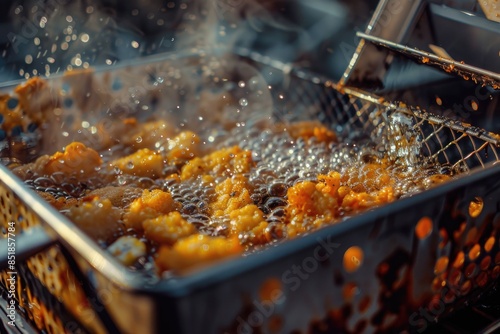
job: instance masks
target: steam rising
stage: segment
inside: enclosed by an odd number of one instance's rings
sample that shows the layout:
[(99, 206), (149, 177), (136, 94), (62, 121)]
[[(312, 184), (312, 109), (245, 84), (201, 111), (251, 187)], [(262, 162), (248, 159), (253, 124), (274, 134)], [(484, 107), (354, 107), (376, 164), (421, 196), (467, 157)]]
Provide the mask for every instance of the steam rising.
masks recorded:
[[(58, 106), (45, 129), (51, 138), (45, 138), (43, 153), (51, 153), (56, 146), (59, 150), (71, 141), (80, 140), (98, 149), (110, 144), (113, 137), (120, 135), (120, 128), (109, 124), (132, 117), (144, 122), (154, 117), (163, 119), (181, 129), (192, 129), (208, 138), (223, 136), (230, 128), (265, 124), (277, 117), (271, 96), (272, 84), (287, 77), (273, 78), (272, 70), (265, 72), (231, 54), (233, 49), (242, 47), (264, 51), (273, 57), (286, 60), (301, 59), (300, 55), (313, 49), (339, 28), (343, 21), (343, 6), (329, 2), (329, 8), (321, 1), (307, 8), (317, 11), (329, 10), (330, 16), (322, 21), (309, 17), (305, 28), (292, 19), (301, 16), (300, 7), (307, 2), (295, 1), (220, 0), (200, 1), (133, 1), (107, 6), (108, 1), (80, 0), (29, 0), (16, 3), (10, 9), (14, 30), (8, 34), (10, 44), (4, 55), (9, 63), (15, 58), (21, 59), (22, 65), (14, 69), (19, 77), (27, 79), (39, 75), (50, 77), (50, 97)], [(161, 53), (163, 61), (140, 60), (140, 57)], [(128, 62), (133, 65), (124, 69), (113, 67)], [(73, 71), (96, 68), (98, 73)], [(64, 78), (54, 78), (55, 74), (64, 74)], [(294, 2), (295, 13), (288, 5)], [(111, 71), (107, 74), (99, 72), (103, 69)]]
[[(158, 5), (151, 4), (135, 8), (128, 4), (121, 5), (120, 11), (125, 17), (104, 6), (82, 0), (75, 2), (60, 0), (49, 0), (44, 2), (32, 1), (11, 7), (16, 33), (11, 33), (9, 55), (24, 58), (24, 64), (18, 70), (20, 76), (26, 79), (41, 75), (49, 77), (49, 85), (38, 97), (54, 102), (54, 107), (45, 118), (43, 143), (39, 154), (51, 154), (73, 141), (80, 141), (96, 149), (101, 150), (120, 143), (124, 119), (132, 117), (142, 122), (160, 119), (182, 130), (191, 129), (209, 140), (225, 135), (229, 129), (262, 124), (271, 121), (273, 105), (268, 85), (259, 70), (228, 53), (228, 36), (224, 35), (221, 20), (238, 15), (242, 3), (218, 1), (185, 3), (169, 2)], [(139, 59), (139, 56), (169, 50), (171, 55), (165, 55), (155, 61)], [(135, 59), (126, 68), (113, 67), (128, 59)], [(38, 102), (36, 98), (31, 102), (34, 106)]]

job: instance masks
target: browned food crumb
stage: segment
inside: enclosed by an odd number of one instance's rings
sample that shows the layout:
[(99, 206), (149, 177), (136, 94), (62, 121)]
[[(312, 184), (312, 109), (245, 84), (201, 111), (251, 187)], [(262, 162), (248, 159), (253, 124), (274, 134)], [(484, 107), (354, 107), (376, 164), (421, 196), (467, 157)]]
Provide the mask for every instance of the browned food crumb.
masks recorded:
[(18, 166), (17, 166), (12, 170), (15, 175), (24, 180), (27, 180), (39, 176), (45, 176), (45, 167), (48, 163), (50, 159), (50, 155), (42, 155), (34, 161), (34, 162)]
[(109, 246), (107, 250), (113, 255), (121, 262), (125, 265), (129, 266), (134, 264), (140, 257), (147, 255), (147, 249), (146, 244), (142, 241), (135, 237), (129, 236), (122, 236), (116, 240), (113, 244)]

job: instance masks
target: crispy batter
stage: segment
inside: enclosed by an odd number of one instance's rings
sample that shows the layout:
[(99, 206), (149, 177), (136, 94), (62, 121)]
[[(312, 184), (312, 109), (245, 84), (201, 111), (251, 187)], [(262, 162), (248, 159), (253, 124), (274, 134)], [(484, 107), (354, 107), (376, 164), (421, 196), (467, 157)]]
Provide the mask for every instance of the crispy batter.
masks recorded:
[(145, 148), (146, 149), (141, 149), (130, 155), (116, 160), (110, 163), (110, 168), (118, 168), (122, 173), (137, 176), (154, 177), (158, 177), (162, 174), (163, 166), (163, 159), (160, 155), (153, 151), (149, 149)]
[(181, 175), (181, 179), (184, 180), (204, 174), (208, 174), (218, 176), (224, 176), (228, 177), (237, 174), (248, 172), (254, 164), (251, 155), (251, 151), (243, 150), (237, 146), (229, 147), (211, 153), (201, 158), (195, 158), (191, 160), (182, 168)]
[[(288, 205), (286, 209), (288, 222), (287, 231), (289, 237), (293, 237), (337, 220), (342, 212), (350, 212), (350, 213), (391, 202), (395, 200), (394, 190), (392, 186), (393, 181), (385, 171), (385, 164), (368, 164), (360, 169), (360, 172), (352, 170), (350, 174), (342, 176), (337, 172), (333, 171), (326, 175), (318, 175), (318, 183), (308, 181), (300, 182), (289, 188), (287, 193)], [(376, 174), (378, 180), (372, 180)]]
[(194, 266), (208, 263), (226, 258), (235, 256), (243, 252), (243, 248), (240, 244), (237, 238), (213, 237), (200, 234), (195, 234), (178, 241), (171, 247), (167, 246), (163, 246), (159, 249), (157, 257), (155, 261), (160, 271), (171, 270), (183, 270)]
[(122, 236), (116, 240), (113, 244), (108, 247), (108, 251), (112, 254), (121, 262), (126, 265), (132, 265), (139, 258), (146, 255), (147, 251), (146, 246), (143, 241), (131, 236)]
[(152, 219), (148, 219), (143, 222), (144, 235), (151, 240), (161, 244), (173, 244), (180, 239), (188, 236), (197, 232), (195, 227), (184, 219), (182, 217), (178, 211), (174, 211), (167, 214)]
[(263, 244), (270, 241), (271, 237), (267, 229), (269, 224), (265, 220), (263, 212), (254, 204), (249, 204), (241, 208), (236, 209), (229, 213), (230, 220), (230, 228), (231, 234), (236, 235), (247, 234), (249, 241), (253, 244)]
[(91, 237), (96, 240), (107, 240), (117, 234), (121, 227), (119, 221), (121, 217), (121, 210), (112, 206), (111, 202), (107, 199), (99, 199), (97, 198), (89, 202), (84, 202), (81, 204), (69, 208), (66, 214), (75, 224)]
[(19, 102), (17, 112), (21, 113), (22, 110), (28, 118), (33, 122), (40, 125), (46, 118), (52, 116), (50, 112), (55, 108), (59, 106), (59, 102), (55, 94), (52, 92), (50, 87), (45, 80), (39, 77), (32, 77), (23, 84), (16, 87), (15, 92), (19, 98)]
[(102, 160), (97, 152), (81, 143), (77, 142), (74, 142), (65, 147), (64, 152), (57, 152), (51, 156), (44, 168), (44, 175), (51, 175), (57, 172), (61, 172), (67, 175), (75, 176), (78, 180), (85, 180), (95, 175), (98, 169), (102, 165)]
[(165, 142), (168, 138), (172, 138), (175, 134), (176, 130), (172, 124), (162, 120), (157, 120), (144, 123), (138, 123), (136, 119), (126, 119), (124, 123), (132, 126), (132, 130), (123, 135), (123, 141), (125, 145), (138, 149), (142, 149), (146, 148), (152, 150), (158, 149), (156, 148), (157, 143)]
[(143, 192), (141, 197), (133, 201), (127, 211), (124, 215), (123, 220), (126, 226), (141, 231), (142, 229), (143, 220), (155, 218), (161, 215), (167, 214), (175, 209), (176, 205), (170, 193), (155, 189), (155, 190), (150, 191), (146, 189)]
[(96, 175), (102, 163), (102, 160), (97, 152), (81, 143), (74, 142), (65, 147), (64, 152), (57, 152), (51, 156), (45, 155), (41, 156), (34, 162), (17, 167), (12, 171), (17, 175), (23, 179), (27, 179), (36, 176), (49, 176), (55, 173), (60, 172), (67, 176), (67, 179), (73, 178), (78, 181), (85, 181)]
[(287, 222), (288, 220), (287, 231), (287, 237), (292, 238), (311, 230), (333, 221), (335, 217), (338, 217), (339, 207), (337, 199), (329, 194), (317, 189), (315, 182), (308, 181), (298, 183), (288, 189), (287, 194), (289, 204), (286, 208)]
[(168, 139), (167, 152), (167, 160), (175, 162), (183, 162), (194, 158), (199, 155), (200, 147), (200, 138), (194, 133), (190, 131), (184, 131), (172, 139)]
[(24, 180), (31, 179), (34, 177), (41, 176), (45, 175), (45, 167), (48, 163), (51, 158), (49, 155), (42, 155), (33, 162), (15, 167), (12, 171), (16, 175), (20, 178)]
[(327, 143), (337, 142), (337, 137), (335, 133), (331, 130), (321, 123), (317, 121), (302, 121), (289, 124), (281, 124), (276, 126), (278, 130), (286, 131), (295, 139), (301, 138), (306, 139), (315, 138), (318, 142), (322, 142)]
[(250, 197), (251, 189), (246, 178), (243, 175), (239, 174), (229, 178), (216, 186), (215, 190), (217, 197), (215, 201), (210, 205), (214, 216), (220, 217), (225, 215), (229, 215), (233, 210), (239, 209), (253, 202)]

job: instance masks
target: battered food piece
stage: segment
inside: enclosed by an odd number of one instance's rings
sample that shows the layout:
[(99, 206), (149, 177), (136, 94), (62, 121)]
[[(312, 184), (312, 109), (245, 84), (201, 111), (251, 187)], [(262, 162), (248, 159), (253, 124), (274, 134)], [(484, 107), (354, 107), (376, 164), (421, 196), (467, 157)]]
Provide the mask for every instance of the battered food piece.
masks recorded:
[(122, 173), (129, 174), (136, 176), (158, 177), (162, 174), (163, 166), (163, 158), (159, 154), (149, 149), (145, 148), (141, 149), (130, 155), (116, 160), (110, 163), (110, 168), (115, 168), (119, 169)]
[(156, 259), (156, 263), (160, 271), (175, 270), (184, 270), (199, 265), (204, 265), (226, 258), (233, 257), (242, 253), (244, 249), (240, 244), (237, 238), (214, 237), (200, 234), (196, 234), (180, 240), (175, 243), (173, 247), (163, 246), (159, 249), (158, 254)]
[(119, 234), (122, 224), (119, 223), (122, 212), (115, 207), (112, 206), (111, 202), (107, 199), (102, 200), (96, 197), (94, 200), (75, 205), (69, 208), (66, 214), (78, 227), (91, 237), (97, 240), (108, 240), (114, 236)]
[(75, 181), (85, 181), (94, 176), (96, 176), (98, 171), (102, 164), (102, 160), (98, 152), (78, 142), (74, 142), (64, 148), (63, 152), (58, 151), (51, 156), (43, 155), (34, 162), (17, 167), (12, 171), (21, 178), (25, 179), (29, 176), (49, 176), (58, 173), (63, 173), (69, 179), (71, 178)]
[(216, 176), (231, 176), (236, 174), (249, 172), (253, 164), (250, 151), (244, 150), (237, 146), (222, 149), (209, 154), (201, 158), (195, 158), (187, 162), (182, 169), (181, 175), (181, 179), (184, 180), (204, 174), (208, 174)]
[(109, 252), (116, 257), (119, 261), (128, 266), (132, 265), (140, 258), (147, 255), (147, 248), (144, 242), (135, 237), (129, 236), (122, 236), (115, 241), (108, 249)]
[(176, 243), (180, 239), (191, 235), (197, 232), (195, 227), (184, 219), (179, 212), (175, 211), (155, 218), (145, 220), (142, 222), (145, 237), (160, 244), (167, 244), (171, 245)]
[(151, 191), (145, 189), (143, 192), (141, 197), (133, 201), (127, 211), (123, 216), (123, 220), (126, 226), (140, 231), (143, 229), (143, 223), (145, 220), (155, 218), (161, 215), (169, 213), (175, 209), (176, 205), (170, 193), (156, 189)]
[(240, 209), (249, 204), (253, 203), (250, 197), (251, 191), (247, 178), (240, 174), (238, 174), (226, 179), (215, 187), (216, 199), (211, 206), (213, 216), (223, 217), (222, 216), (231, 214), (235, 210)]

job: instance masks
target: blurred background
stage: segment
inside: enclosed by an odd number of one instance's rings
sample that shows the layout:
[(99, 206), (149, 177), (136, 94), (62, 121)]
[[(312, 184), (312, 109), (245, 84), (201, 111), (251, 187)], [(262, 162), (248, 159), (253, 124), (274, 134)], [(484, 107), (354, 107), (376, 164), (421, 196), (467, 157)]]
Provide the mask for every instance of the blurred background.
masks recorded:
[[(0, 14), (0, 82), (29, 78), (36, 75), (48, 76), (71, 69), (95, 66), (107, 66), (155, 54), (189, 52), (214, 48), (229, 49), (248, 49), (301, 68), (309, 69), (337, 82), (346, 70), (359, 41), (355, 32), (365, 31), (379, 0), (132, 0), (128, 1), (108, 0), (12, 0), (3, 2)], [(400, 101), (452, 118), (464, 120), (494, 132), (500, 132), (500, 117), (496, 117), (500, 93), (488, 87), (479, 87), (474, 83), (399, 56), (389, 55), (381, 65), (386, 67), (383, 81), (379, 87), (362, 86), (370, 81), (362, 78), (354, 83), (389, 100)], [(500, 71), (498, 57), (500, 53), (500, 23), (487, 20), (478, 0), (414, 0), (422, 5), (409, 29), (396, 27), (397, 33), (405, 36), (399, 43), (433, 53), (429, 46), (438, 46), (456, 60), (496, 72)]]
[(343, 73), (357, 45), (356, 31), (364, 30), (378, 1), (328, 0), (305, 1), (301, 0), (214, 0), (205, 1), (183, 0), (133, 0), (129, 1), (107, 0), (18, 0), (3, 2), (0, 14), (0, 78), (2, 82), (38, 75), (48, 75), (69, 69), (99, 65), (108, 66), (121, 61), (154, 54), (197, 48), (218, 47), (241, 47), (250, 48), (280, 60), (296, 62), (302, 66), (312, 68), (337, 80)]

